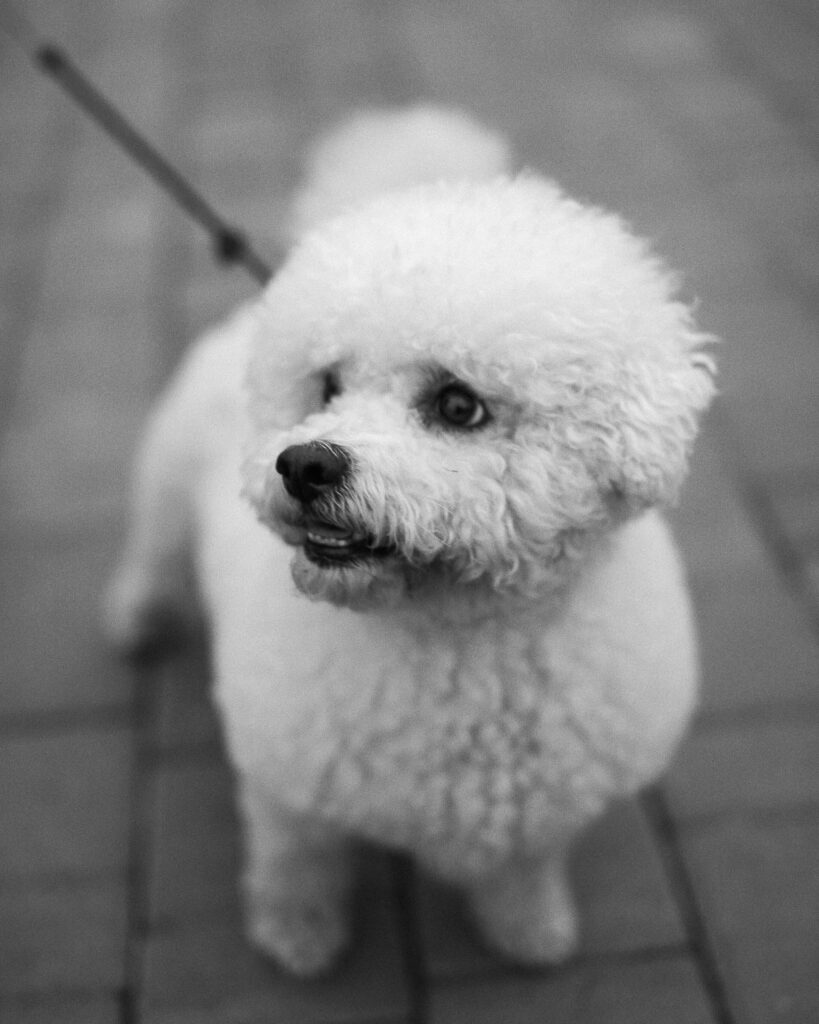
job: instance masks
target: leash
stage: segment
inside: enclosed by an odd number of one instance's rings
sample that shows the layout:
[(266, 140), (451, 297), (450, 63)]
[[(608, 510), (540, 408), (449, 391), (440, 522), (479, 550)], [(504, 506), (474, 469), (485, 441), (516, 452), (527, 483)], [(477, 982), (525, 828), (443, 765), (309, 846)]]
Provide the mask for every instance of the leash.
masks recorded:
[(241, 265), (262, 286), (273, 276), (269, 265), (254, 250), (242, 232), (222, 219), (212, 207), (179, 171), (172, 165), (136, 130), (119, 110), (91, 83), (60, 47), (41, 39), (29, 21), (4, 0), (0, 0), (0, 27), (23, 51), (40, 71), (55, 82), (100, 127), (195, 221), (210, 235), (215, 259), (220, 263)]

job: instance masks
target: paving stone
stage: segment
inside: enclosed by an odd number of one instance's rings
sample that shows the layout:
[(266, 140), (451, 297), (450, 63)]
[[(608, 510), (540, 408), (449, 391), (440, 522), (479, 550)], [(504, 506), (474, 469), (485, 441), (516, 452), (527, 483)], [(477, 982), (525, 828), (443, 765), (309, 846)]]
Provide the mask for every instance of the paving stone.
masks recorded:
[(778, 472), (787, 472), (796, 475), (817, 474), (819, 470), (819, 446), (815, 443), (819, 434), (819, 403), (801, 387), (788, 396), (784, 387), (777, 394), (751, 395), (736, 396), (731, 402), (726, 399), (725, 406), (733, 435), (740, 439), (743, 461), (759, 477), (771, 476)]
[(131, 733), (122, 727), (78, 730), (67, 734), (7, 736), (0, 739), (3, 785), (0, 790), (0, 876), (6, 879), (98, 872), (124, 867), (127, 849), (131, 760)]
[[(150, 276), (153, 251), (146, 242), (157, 234), (160, 197), (142, 172), (124, 157), (111, 142), (90, 125), (83, 123), (78, 144), (71, 154), (70, 172), (82, 176), (82, 182), (74, 180), (64, 194), (58, 216), (54, 218), (42, 270), (41, 290), (35, 325), (50, 335), (53, 322), (49, 317), (62, 312), (75, 315), (81, 311), (84, 288), (97, 291), (100, 281), (109, 283), (106, 293), (110, 296), (110, 282), (117, 273), (123, 288), (132, 285), (130, 296), (125, 289), (120, 297), (120, 308), (129, 303), (134, 322), (150, 322), (151, 307), (145, 305), (146, 291), (153, 283)], [(133, 219), (134, 204), (138, 204), (142, 215), (139, 219)], [(40, 353), (35, 330), (33, 356)], [(124, 217), (130, 217), (129, 230), (123, 231)], [(122, 328), (128, 332), (133, 326), (123, 322)]]
[(685, 936), (652, 832), (638, 803), (630, 801), (618, 805), (581, 837), (574, 865), (573, 876), (580, 903), (583, 941), (582, 950), (585, 954), (637, 952), (684, 943)]
[[(774, 477), (778, 474), (815, 475), (819, 465), (819, 415), (813, 383), (819, 371), (819, 356), (815, 342), (816, 327), (814, 314), (794, 297), (782, 295), (783, 281), (769, 282), (763, 291), (722, 303), (712, 303), (710, 309), (714, 327), (725, 339), (720, 354), (720, 381), (723, 413), (745, 465), (759, 477)], [(784, 273), (783, 258), (776, 258), (776, 266)]]
[(156, 234), (156, 197), (140, 173), (96, 130), (84, 123), (67, 178), (77, 173), (82, 181), (66, 189), (43, 251), (36, 281), (27, 283), (37, 294), (7, 413), (10, 422), (0, 444), (0, 471), (7, 494), (6, 516), (18, 523), (35, 521), (63, 527), (126, 492), (123, 453), (131, 438), (145, 398), (146, 361), (154, 358), (150, 339), (155, 330), (156, 303), (147, 297), (153, 281), (146, 223), (153, 219)]
[(819, 807), (819, 708), (813, 717), (795, 721), (739, 722), (718, 727), (700, 729), (687, 739), (665, 782), (675, 816), (684, 818), (757, 809), (774, 810), (811, 804)]
[(771, 10), (765, 3), (753, 4), (753, 17), (748, 17), (742, 6), (720, 0), (717, 5), (729, 22), (732, 31), (740, 37), (751, 52), (755, 60), (760, 62), (767, 72), (780, 81), (803, 83), (809, 88), (816, 85), (816, 46), (815, 33), (809, 30), (816, 24), (811, 21), (815, 13), (815, 9), (791, 3), (783, 12), (786, 16), (781, 18), (778, 11)]
[(699, 621), (703, 686), (704, 711), (733, 711), (776, 704), (786, 705), (803, 704), (815, 707), (819, 698), (816, 680), (819, 673), (819, 646), (812, 634), (806, 614), (796, 603), (769, 567), (753, 566), (743, 569), (728, 569), (718, 578), (692, 579), (692, 588)]
[(116, 560), (117, 543), (92, 532), (53, 539), (37, 533), (21, 537), (0, 536), (0, 632), (4, 638), (2, 657), (3, 685), (0, 689), (0, 718), (34, 712), (113, 708), (127, 709), (131, 700), (132, 676), (109, 649), (102, 635), (100, 601), (104, 586)]
[[(6, 497), (4, 525), (20, 534), (29, 529), (64, 534), (79, 526), (98, 522), (103, 529), (116, 516), (122, 516), (129, 502), (131, 456), (145, 418), (147, 404), (144, 399), (134, 400), (119, 393), (101, 397), (92, 392), (92, 384), (86, 388), (62, 389), (62, 393), (39, 396), (29, 410), (23, 411), (20, 402), (0, 446), (0, 476)], [(59, 387), (60, 377), (54, 376), (53, 387)]]
[(683, 829), (682, 843), (708, 931), (738, 1024), (802, 1024), (819, 1019), (819, 876), (816, 869), (819, 846), (819, 819), (815, 816), (795, 818), (758, 818), (736, 815), (710, 824)]
[(117, 881), (98, 881), (0, 891), (0, 918), (4, 923), (0, 936), (0, 991), (9, 996), (37, 993), (112, 991), (123, 983), (126, 917), (124, 885)]
[(434, 979), (477, 976), (498, 968), (499, 958), (484, 945), (470, 919), (467, 904), (457, 890), (443, 885), (432, 879), (424, 877), (420, 880), (414, 899), (417, 904), (425, 973)]
[(181, 921), (207, 916), (238, 921), (238, 889), (240, 869), (240, 834), (234, 806), (233, 779), (226, 765), (220, 761), (216, 763), (189, 764), (158, 768), (153, 785), (156, 796), (150, 908), (150, 919), (163, 928), (178, 926)]
[(695, 965), (687, 957), (655, 958), (642, 963), (583, 963), (551, 972), (510, 975), (435, 986), (431, 994), (429, 1024), (544, 1024), (641, 1024), (712, 1024), (715, 1020), (700, 983)]
[(819, 183), (819, 170), (810, 154), (805, 152), (800, 160), (791, 147), (788, 166), (775, 172), (760, 173), (759, 166), (736, 182), (732, 194), (735, 201), (746, 205), (752, 218), (764, 235), (775, 240), (776, 248), (787, 256), (791, 274), (795, 270), (810, 282), (815, 283), (817, 279), (816, 265), (819, 260), (819, 217), (817, 213), (815, 199)]
[(689, 575), (705, 580), (714, 576), (721, 577), (727, 569), (747, 567), (764, 563), (764, 547), (739, 497), (731, 477), (732, 469), (718, 448), (713, 432), (701, 438), (693, 455), (689, 477), (684, 487), (680, 504), (669, 516)]
[[(124, 410), (137, 399), (142, 400), (153, 384), (157, 360), (157, 340), (152, 329), (154, 321), (134, 304), (147, 285), (146, 280), (132, 282), (135, 294), (130, 295), (123, 279), (129, 278), (129, 264), (145, 257), (140, 251), (151, 236), (144, 222), (145, 196), (123, 196), (118, 204), (98, 210), (93, 224), (87, 228), (88, 244), (96, 245), (108, 257), (82, 286), (84, 301), (77, 301), (77, 283), (64, 275), (50, 287), (51, 319), (36, 320), (27, 340), (18, 389), (21, 415), (31, 420), (32, 409), (44, 420), (50, 412), (49, 402), (61, 402), (66, 394), (80, 394), (91, 408), (99, 405), (102, 411), (114, 395)], [(81, 460), (85, 453), (79, 449), (74, 455)], [(139, 269), (143, 277), (148, 276), (145, 267)]]
[[(751, 295), (757, 294), (767, 287), (765, 254), (761, 252), (757, 240), (727, 215), (719, 203), (707, 202), (700, 188), (693, 188), (691, 198), (681, 197), (671, 204), (663, 194), (648, 208), (651, 214), (651, 234), (665, 259), (681, 274), (682, 294), (694, 297), (697, 301), (697, 321), (703, 329), (719, 334), (718, 327), (713, 321), (713, 311), (720, 304), (734, 303), (738, 306)], [(721, 365), (723, 350), (733, 342), (742, 343), (730, 333), (725, 339), (726, 345), (716, 350)], [(645, 208), (646, 200), (641, 196), (641, 208)], [(724, 321), (719, 325), (724, 330), (726, 325)]]
[(338, 1024), (357, 1021), (405, 1020), (408, 1012), (408, 991), (396, 922), (391, 906), (389, 885), (375, 864), (358, 900), (358, 918), (354, 945), (336, 971), (327, 978), (305, 982), (293, 979), (252, 951), (245, 941), (237, 924), (202, 922), (151, 935), (147, 948), (143, 1024), (265, 1024), (273, 1019), (295, 1024)]
[[(1, 45), (3, 59), (0, 71), (0, 84), (3, 90), (4, 102), (0, 111), (0, 125), (6, 137), (19, 139), (21, 143), (27, 138), (32, 146), (41, 145), (47, 129), (54, 123), (59, 102), (53, 88), (47, 81), (31, 74), (31, 68), (25, 55), (11, 43), (5, 35)], [(30, 165), (29, 182), (33, 171), (42, 168), (38, 161)], [(17, 154), (11, 149), (8, 155), (10, 165)]]
[[(206, 250), (197, 250), (191, 257), (192, 269), (189, 277), (181, 287), (179, 314), (184, 341), (189, 344), (202, 333), (225, 320), (235, 308), (258, 295), (258, 285), (237, 268), (236, 272), (228, 274), (213, 265)], [(272, 226), (268, 232), (254, 228), (252, 236), (248, 236), (257, 252), (274, 269), (278, 263), (281, 243), (277, 240)], [(268, 216), (274, 224), (282, 221), (286, 212), (281, 204), (275, 205), (272, 199), (264, 209), (262, 224), (266, 224)], [(255, 216), (246, 217), (247, 205), (244, 206), (241, 222), (256, 225), (263, 206), (260, 202)], [(237, 223), (240, 219), (236, 210), (231, 212)]]
[(777, 523), (794, 549), (801, 554), (819, 553), (819, 480), (808, 477), (796, 478), (777, 475), (770, 482), (770, 500), (777, 519)]
[[(683, 943), (684, 936), (653, 840), (642, 812), (634, 802), (627, 802), (613, 809), (582, 836), (572, 858), (572, 876), (581, 918), (581, 955), (604, 953), (633, 953)], [(456, 891), (426, 878), (419, 885), (418, 901), (421, 935), (427, 974), (436, 979), (478, 976), (499, 966), (499, 958), (484, 946), (472, 924), (465, 903)]]
[(55, 997), (16, 999), (5, 1000), (0, 994), (0, 1020), (12, 1024), (120, 1024), (120, 1010), (117, 999), (113, 996), (75, 996), (66, 994)]
[[(747, 440), (751, 465), (764, 464), (763, 459), (777, 454), (794, 440), (785, 429), (794, 413), (794, 402), (808, 402), (814, 395), (812, 384), (819, 370), (819, 355), (815, 343), (815, 318), (792, 297), (780, 294), (782, 290), (763, 280), (751, 294), (740, 294), (733, 298), (712, 300), (708, 308), (712, 326), (725, 340), (717, 350), (720, 372), (718, 380), (723, 403), (732, 413), (744, 412), (751, 421), (754, 413), (765, 414), (749, 433), (737, 436), (737, 443)], [(811, 452), (790, 453), (790, 458), (769, 461), (769, 470), (780, 472), (794, 462), (798, 468), (797, 455), (807, 459)], [(781, 438), (766, 438), (763, 433), (766, 419), (779, 416), (784, 434)], [(751, 448), (760, 445), (762, 450), (756, 454)], [(764, 403), (772, 408), (758, 408)]]
[(811, 598), (815, 619), (819, 622), (819, 555), (813, 555), (807, 562), (804, 568), (808, 591)]
[(663, 99), (676, 133), (689, 147), (688, 155), (717, 194), (725, 201), (733, 215), (732, 220), (752, 225), (757, 211), (739, 202), (735, 207), (736, 190), (731, 184), (776, 175), (798, 164), (805, 155), (798, 131), (771, 108), (769, 98), (749, 90), (740, 76), (716, 69), (699, 76), (678, 76), (668, 82)]
[(204, 637), (198, 638), (156, 670), (151, 681), (155, 691), (156, 725), (153, 739), (159, 750), (166, 752), (182, 748), (200, 747), (215, 750), (221, 741), (219, 724), (211, 696), (211, 681), (212, 671)]
[(688, 120), (696, 122), (703, 138), (728, 144), (738, 137), (743, 141), (761, 138), (769, 146), (782, 144), (787, 132), (764, 94), (748, 86), (748, 82), (740, 75), (732, 74), (715, 60), (695, 68), (678, 68), (668, 78), (663, 98), (671, 110)]
[[(665, 133), (646, 123), (644, 109), (629, 115), (628, 106), (636, 101), (626, 93), (620, 114), (607, 114), (606, 108), (583, 112), (582, 100), (570, 92), (562, 109), (558, 104), (550, 116), (550, 136), (544, 135), (543, 124), (537, 117), (517, 128), (514, 139), (523, 162), (558, 180), (569, 194), (614, 210), (635, 226), (638, 232), (649, 237), (666, 259), (674, 259), (675, 253), (666, 243), (662, 230), (667, 211), (668, 190), (672, 187), (682, 207), (694, 204), (696, 197), (689, 179)], [(623, 85), (614, 81), (608, 84), (613, 93), (623, 92)]]
[[(260, 194), (263, 188), (272, 191), (281, 189), (283, 184), (278, 178), (278, 164), (287, 161), (292, 169), (294, 164), (293, 129), (287, 105), (275, 102), (266, 90), (231, 92), (207, 96), (197, 112), (195, 121), (188, 126), (186, 131), (195, 150), (206, 158), (208, 166), (222, 172), (227, 168), (235, 167), (236, 159), (255, 161), (255, 167), (264, 166), (268, 168), (269, 182), (260, 181), (257, 190)], [(241, 177), (234, 176), (232, 184), (238, 188), (244, 178), (250, 177), (247, 164)]]
[(620, 11), (611, 19), (612, 37), (612, 49), (623, 50), (627, 61), (653, 69), (662, 69), (664, 75), (694, 74), (700, 76), (713, 66), (715, 57), (715, 41), (706, 26), (680, 12), (664, 10), (651, 10), (642, 5), (637, 11)]

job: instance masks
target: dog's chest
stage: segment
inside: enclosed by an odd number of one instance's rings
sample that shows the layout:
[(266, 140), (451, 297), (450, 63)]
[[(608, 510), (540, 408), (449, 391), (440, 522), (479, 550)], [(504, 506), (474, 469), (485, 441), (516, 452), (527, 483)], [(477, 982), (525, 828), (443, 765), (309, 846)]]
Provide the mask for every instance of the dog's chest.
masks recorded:
[(610, 767), (603, 771), (595, 748), (593, 723), (577, 702), (587, 703), (576, 689), (571, 700), (549, 676), (548, 653), (542, 642), (509, 630), (491, 629), (462, 643), (395, 643), (388, 658), (377, 645), (345, 666), (334, 661), (334, 681), (321, 704), (308, 709), (299, 728), (295, 761), (306, 767), (298, 777), (305, 807), (373, 839), (407, 847), (435, 862), (438, 869), (473, 867), (477, 872), (516, 849), (535, 847), (581, 815), (596, 812), (604, 798), (599, 779), (611, 779)]

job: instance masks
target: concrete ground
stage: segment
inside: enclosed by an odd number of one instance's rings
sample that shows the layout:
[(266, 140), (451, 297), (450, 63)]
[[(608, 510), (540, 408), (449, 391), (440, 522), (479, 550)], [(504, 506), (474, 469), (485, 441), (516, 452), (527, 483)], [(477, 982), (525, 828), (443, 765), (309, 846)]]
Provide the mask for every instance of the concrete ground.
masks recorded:
[(360, 900), (357, 946), (335, 975), (309, 985), (289, 980), (248, 950), (241, 936), (236, 903), (237, 842), (229, 779), (207, 696), (207, 667), (201, 652), (191, 652), (136, 676), (109, 654), (98, 631), (97, 600), (123, 534), (128, 458), (148, 403), (194, 333), (256, 289), (246, 274), (213, 266), (202, 233), (7, 41), (0, 40), (0, 596), (0, 1020), (5, 1024), (535, 1024), (813, 1024), (819, 1020), (819, 62), (819, 10), (811, 0), (405, 0), (230, 2), (226, 0), (16, 0), (43, 33), (62, 43), (98, 84), (274, 262), (281, 243), (280, 226), (304, 141), (351, 105), (427, 98), (465, 106), (511, 135), (523, 162), (552, 174), (578, 195), (622, 211), (683, 272), (685, 294), (699, 298), (702, 324), (721, 335), (721, 397), (708, 421), (677, 521), (701, 621), (704, 674), (703, 712), (666, 781), (638, 801), (617, 807), (582, 841), (573, 864), (584, 912), (584, 942), (577, 960), (556, 971), (516, 972), (477, 946), (456, 900), (400, 863), (374, 857)]

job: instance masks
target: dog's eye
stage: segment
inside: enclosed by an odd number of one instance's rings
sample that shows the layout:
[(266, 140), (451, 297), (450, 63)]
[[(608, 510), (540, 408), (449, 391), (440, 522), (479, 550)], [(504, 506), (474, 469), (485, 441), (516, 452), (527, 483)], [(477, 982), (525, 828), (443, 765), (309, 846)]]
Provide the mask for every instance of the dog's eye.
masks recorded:
[(465, 429), (472, 429), (484, 425), (489, 419), (489, 414), (485, 404), (465, 386), (458, 384), (450, 384), (441, 390), (437, 397), (435, 404), (436, 411), (441, 420), (450, 425)]
[(322, 390), (321, 394), (322, 404), (326, 406), (337, 396), (341, 393), (341, 385), (337, 374), (333, 371), (326, 371), (322, 377)]

